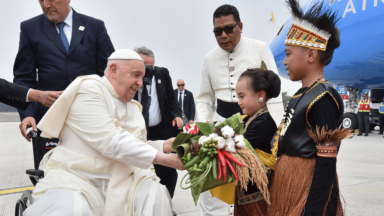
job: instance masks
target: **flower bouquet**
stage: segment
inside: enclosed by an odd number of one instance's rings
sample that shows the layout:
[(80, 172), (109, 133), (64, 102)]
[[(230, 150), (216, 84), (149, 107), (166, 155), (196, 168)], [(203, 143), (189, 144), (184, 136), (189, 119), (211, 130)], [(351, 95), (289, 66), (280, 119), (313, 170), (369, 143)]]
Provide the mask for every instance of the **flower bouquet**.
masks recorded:
[(202, 192), (209, 190), (228, 183), (233, 183), (246, 191), (249, 181), (256, 183), (263, 196), (267, 203), (269, 203), (269, 194), (268, 187), (267, 170), (255, 151), (248, 141), (243, 136), (243, 120), (239, 112), (218, 125), (211, 123), (206, 123), (196, 122), (196, 128), (194, 130), (186, 129), (177, 136), (172, 145), (172, 150), (175, 151), (181, 160), (188, 172), (182, 179), (181, 184), (182, 189), (190, 189), (196, 205), (199, 197)]

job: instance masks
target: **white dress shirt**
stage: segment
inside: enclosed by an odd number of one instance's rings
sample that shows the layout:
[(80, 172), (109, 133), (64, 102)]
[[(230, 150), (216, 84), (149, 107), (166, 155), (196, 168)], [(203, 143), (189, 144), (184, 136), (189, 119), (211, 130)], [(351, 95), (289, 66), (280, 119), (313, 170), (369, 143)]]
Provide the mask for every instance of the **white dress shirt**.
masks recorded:
[[(63, 29), (68, 41), (69, 45), (70, 45), (72, 35), (73, 19), (73, 14), (72, 7), (67, 17), (64, 21), (66, 24)], [(55, 25), (58, 33), (60, 33), (59, 27), (56, 23)]]
[(185, 94), (184, 96), (185, 91), (184, 89), (181, 93), (178, 89), (178, 93), (177, 98), (179, 102), (180, 96), (180, 92), (181, 94), (182, 101), (182, 105), (181, 109), (183, 110), (183, 106), (184, 98)]
[[(157, 126), (157, 125), (161, 123), (162, 119), (162, 116), (161, 116), (157, 93), (155, 76), (153, 76), (151, 86), (149, 90), (149, 94), (151, 95), (151, 103), (149, 109), (149, 127)], [(142, 87), (138, 89), (138, 99), (141, 104), (141, 97), (143, 89), (143, 87)], [(147, 88), (148, 90), (148, 85)]]

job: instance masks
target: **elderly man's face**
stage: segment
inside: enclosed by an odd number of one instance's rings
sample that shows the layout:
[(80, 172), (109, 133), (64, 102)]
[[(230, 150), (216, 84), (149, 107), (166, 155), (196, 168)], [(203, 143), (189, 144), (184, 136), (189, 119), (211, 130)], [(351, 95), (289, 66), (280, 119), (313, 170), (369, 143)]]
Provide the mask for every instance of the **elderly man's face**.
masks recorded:
[(111, 76), (114, 81), (112, 83), (116, 91), (122, 100), (122, 101), (127, 102), (131, 101), (134, 97), (137, 91), (143, 84), (142, 80), (145, 74), (145, 67), (143, 62), (139, 60), (122, 60), (120, 64), (111, 64), (110, 69)]
[(215, 30), (219, 29), (232, 28), (233, 32), (228, 34), (224, 31), (221, 32), (223, 33), (219, 36), (215, 36), (218, 44), (223, 50), (230, 51), (234, 49), (236, 47), (240, 40), (243, 26), (242, 22), (241, 22), (237, 24), (232, 14), (227, 16), (222, 16), (219, 18), (215, 18), (214, 29)]
[(72, 0), (38, 0), (40, 4), (44, 14), (50, 21), (56, 24), (64, 21), (68, 15), (71, 9), (70, 8), (69, 4)]
[(182, 92), (184, 90), (185, 86), (185, 85), (184, 81), (180, 79), (180, 80), (177, 81), (177, 86), (179, 91)]
[(145, 64), (152, 67), (153, 69), (154, 67), (154, 57), (151, 57), (143, 54), (139, 54), (143, 60)]

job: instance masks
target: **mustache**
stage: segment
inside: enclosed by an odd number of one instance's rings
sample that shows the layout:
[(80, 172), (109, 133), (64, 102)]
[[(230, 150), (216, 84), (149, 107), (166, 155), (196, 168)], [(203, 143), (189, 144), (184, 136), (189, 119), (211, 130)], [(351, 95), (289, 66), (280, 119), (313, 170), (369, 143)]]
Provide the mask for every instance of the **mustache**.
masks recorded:
[(48, 13), (49, 12), (57, 12), (57, 10), (51, 7), (47, 8), (44, 8), (44, 11)]

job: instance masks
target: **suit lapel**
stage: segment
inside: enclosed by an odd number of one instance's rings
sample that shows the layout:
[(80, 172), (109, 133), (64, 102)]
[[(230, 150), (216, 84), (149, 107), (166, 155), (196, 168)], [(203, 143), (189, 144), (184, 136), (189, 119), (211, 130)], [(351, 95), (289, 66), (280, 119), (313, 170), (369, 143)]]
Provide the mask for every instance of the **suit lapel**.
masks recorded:
[(59, 49), (66, 54), (68, 54), (67, 53), (55, 26), (52, 22), (50, 22), (44, 15), (44, 19), (43, 24), (40, 29), (41, 29), (44, 33)]
[(68, 55), (72, 54), (71, 53), (81, 41), (84, 35), (87, 30), (86, 26), (83, 27), (85, 27), (83, 31), (79, 30), (79, 27), (83, 25), (84, 22), (80, 18), (77, 12), (72, 9), (73, 11), (73, 17), (72, 32), (72, 36), (70, 46), (68, 51)]
[(164, 115), (164, 111), (163, 110), (165, 101), (164, 100), (165, 96), (164, 98), (165, 92), (163, 86), (162, 88), (163, 82), (160, 72), (161, 73), (160, 69), (157, 67), (155, 67), (154, 74), (156, 85), (157, 96), (159, 104), (160, 110), (161, 110), (161, 114)]

